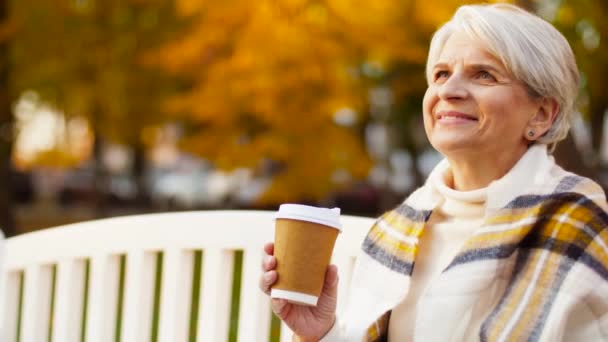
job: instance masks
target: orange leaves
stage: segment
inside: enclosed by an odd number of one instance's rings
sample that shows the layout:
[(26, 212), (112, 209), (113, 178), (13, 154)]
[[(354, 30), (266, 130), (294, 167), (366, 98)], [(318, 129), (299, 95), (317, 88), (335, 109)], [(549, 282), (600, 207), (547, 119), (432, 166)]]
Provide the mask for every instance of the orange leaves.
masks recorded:
[[(462, 5), (480, 3), (480, 1), (470, 0), (427, 0), (423, 1), (410, 1), (411, 5), (411, 12), (412, 19), (416, 21), (419, 25), (423, 25), (425, 30), (432, 30), (428, 33), (431, 33), (452, 16), (458, 7)], [(491, 3), (506, 2), (514, 2), (507, 0), (490, 0), (485, 2)]]
[(198, 0), (176, 0), (176, 9), (178, 14), (184, 16), (190, 16), (195, 14), (202, 10), (202, 9), (206, 1)]
[(320, 129), (315, 133), (296, 138), (291, 144), (291, 152), (290, 157), (286, 162), (286, 171), (277, 176), (269, 190), (262, 198), (262, 202), (281, 202), (308, 199), (313, 199), (325, 197), (329, 189), (338, 189), (342, 185), (334, 179), (336, 174), (343, 172), (351, 179), (359, 179), (366, 176), (371, 163), (365, 154), (360, 142), (355, 136), (335, 127), (327, 126), (327, 129)]
[(408, 5), (401, 1), (387, 0), (366, 1), (362, 0), (329, 0), (325, 2), (327, 6), (334, 15), (341, 20), (348, 23), (355, 28), (361, 29), (365, 27), (372, 28), (384, 26), (386, 22), (394, 22), (396, 16), (403, 12)]
[[(191, 2), (179, 0), (180, 11), (194, 22), (187, 35), (167, 45), (158, 55), (157, 61), (167, 70), (191, 79), (194, 85), (190, 90), (169, 101), (168, 108), (185, 116), (193, 125), (183, 143), (184, 148), (215, 162), (217, 166), (228, 169), (243, 166), (256, 169), (264, 160), (272, 160), (282, 167), (264, 176), (274, 177), (272, 185), (264, 197), (267, 202), (301, 198), (316, 199), (341, 185), (335, 179), (360, 179), (366, 177), (370, 164), (360, 133), (366, 117), (368, 80), (360, 71), (364, 62), (380, 65), (386, 74), (395, 73), (391, 82), (407, 81), (408, 85), (395, 90), (398, 97), (419, 93), (425, 82), (423, 72), (416, 78), (397, 69), (403, 65), (423, 65), (426, 57), (427, 40), (421, 37), (427, 36), (434, 26), (447, 19), (455, 7), (457, 1), (444, 1), (440, 7), (436, 1), (423, 2), (386, 0), (365, 1), (359, 0), (261, 0), (253, 2), (241, 0)], [(347, 108), (347, 112), (340, 126), (334, 122), (335, 112)]]

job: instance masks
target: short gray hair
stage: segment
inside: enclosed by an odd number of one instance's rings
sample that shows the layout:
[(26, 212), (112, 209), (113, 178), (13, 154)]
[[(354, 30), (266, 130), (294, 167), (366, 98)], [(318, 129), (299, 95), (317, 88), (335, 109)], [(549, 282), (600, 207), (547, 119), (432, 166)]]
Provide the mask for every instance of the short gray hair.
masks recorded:
[(427, 80), (431, 80), (432, 67), (437, 61), (448, 38), (455, 32), (464, 32), (472, 38), (481, 40), (487, 47), (489, 52), (501, 61), (511, 74), (525, 84), (531, 97), (552, 98), (559, 103), (559, 111), (551, 128), (537, 142), (549, 145), (550, 150), (553, 150), (556, 144), (567, 136), (573, 115), (579, 84), (579, 74), (574, 55), (566, 38), (552, 25), (540, 18), (516, 6), (507, 4), (490, 4), (488, 5), (466, 5), (459, 8), (451, 19), (436, 31), (431, 41), (426, 69)]

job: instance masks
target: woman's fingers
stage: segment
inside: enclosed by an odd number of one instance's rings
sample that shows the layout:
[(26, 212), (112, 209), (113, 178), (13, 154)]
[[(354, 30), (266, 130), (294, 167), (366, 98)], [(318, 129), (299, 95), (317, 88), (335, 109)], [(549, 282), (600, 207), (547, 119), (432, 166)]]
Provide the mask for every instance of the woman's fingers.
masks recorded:
[(274, 253), (274, 244), (273, 242), (269, 242), (264, 245), (264, 249), (265, 253), (269, 255), (273, 255)]
[(333, 290), (337, 289), (338, 281), (338, 270), (336, 265), (332, 264), (330, 264), (327, 269), (325, 278), (324, 287), (329, 289), (333, 289)]
[(275, 269), (277, 261), (276, 262), (276, 257), (275, 257), (271, 255), (265, 255), (262, 262), (262, 268), (264, 272), (270, 271)]
[(277, 264), (277, 262), (276, 257), (275, 257), (271, 255), (265, 255), (262, 262), (262, 270), (265, 272), (267, 272), (275, 269)]
[(259, 286), (262, 291), (268, 295), (270, 295), (270, 289), (272, 285), (276, 282), (277, 278), (277, 274), (275, 270), (277, 262), (275, 257), (273, 256), (274, 250), (274, 243), (271, 242), (264, 245), (264, 250), (265, 254), (262, 261), (262, 269), (264, 273), (260, 278)]
[(273, 271), (265, 272), (260, 279), (260, 283), (259, 286), (262, 291), (268, 295), (270, 295), (270, 290), (271, 286), (275, 283), (277, 279), (277, 275), (276, 271), (272, 270)]
[(324, 284), (319, 302), (318, 309), (333, 313), (335, 310), (335, 305), (337, 300), (338, 284), (338, 271), (336, 265), (329, 265), (326, 271)]

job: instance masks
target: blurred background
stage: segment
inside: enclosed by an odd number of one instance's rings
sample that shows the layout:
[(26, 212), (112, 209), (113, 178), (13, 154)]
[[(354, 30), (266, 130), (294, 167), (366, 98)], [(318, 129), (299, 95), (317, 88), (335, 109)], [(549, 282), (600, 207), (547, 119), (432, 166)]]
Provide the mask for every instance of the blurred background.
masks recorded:
[[(422, 127), (421, 102), (425, 88), (424, 67), (430, 35), (465, 1), (437, 0), (206, 0), (0, 0), (0, 228), (9, 236), (66, 223), (111, 216), (165, 211), (219, 209), (276, 209), (279, 203), (292, 202), (341, 207), (344, 213), (373, 216), (398, 204), (421, 183), (440, 157), (428, 144)], [(551, 22), (571, 41), (583, 76), (577, 114), (571, 136), (558, 149), (556, 157), (562, 166), (607, 185), (608, 146), (604, 136), (608, 103), (608, 88), (603, 82), (608, 75), (608, 0), (540, 0), (515, 2)]]

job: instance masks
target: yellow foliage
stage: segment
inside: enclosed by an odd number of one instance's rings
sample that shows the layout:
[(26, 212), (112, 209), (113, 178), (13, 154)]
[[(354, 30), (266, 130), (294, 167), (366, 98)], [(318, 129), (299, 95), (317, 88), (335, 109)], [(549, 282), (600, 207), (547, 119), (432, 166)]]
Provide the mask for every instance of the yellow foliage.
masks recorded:
[(558, 10), (557, 15), (556, 21), (563, 25), (572, 25), (575, 21), (576, 19), (575, 14), (573, 8), (567, 6), (563, 6), (565, 7), (562, 7)]
[(29, 160), (20, 159), (19, 155), (14, 155), (14, 162), (18, 169), (24, 170), (30, 168), (35, 165), (37, 167), (48, 167), (64, 169), (69, 169), (77, 167), (82, 164), (85, 159), (82, 155), (77, 155), (63, 149), (56, 148), (37, 153), (34, 159)]
[(183, 16), (189, 16), (193, 15), (197, 13), (202, 9), (204, 2), (203, 0), (177, 0), (176, 3), (176, 8), (178, 13)]
[[(183, 148), (214, 161), (218, 167), (229, 169), (244, 166), (256, 168), (262, 160), (272, 160), (282, 165), (282, 171), (274, 176), (272, 185), (262, 200), (268, 202), (319, 198), (339, 186), (331, 178), (337, 171), (346, 171), (354, 180), (366, 177), (371, 164), (360, 134), (366, 119), (368, 80), (360, 74), (360, 66), (367, 61), (379, 65), (388, 74), (400, 64), (424, 66), (429, 34), (451, 15), (461, 1), (329, 0), (312, 2), (303, 0), (263, 0), (255, 1), (231, 0), (219, 2), (179, 0), (183, 13), (197, 17), (189, 34), (147, 57), (149, 62), (158, 63), (172, 72), (190, 77), (196, 85), (191, 90), (172, 99), (167, 104), (167, 109), (185, 116), (202, 127), (187, 136), (182, 143)], [(423, 72), (418, 75), (398, 74), (389, 81), (397, 98), (419, 93), (425, 88)], [(342, 127), (334, 124), (334, 112), (343, 107), (352, 108), (356, 114), (354, 127)]]

